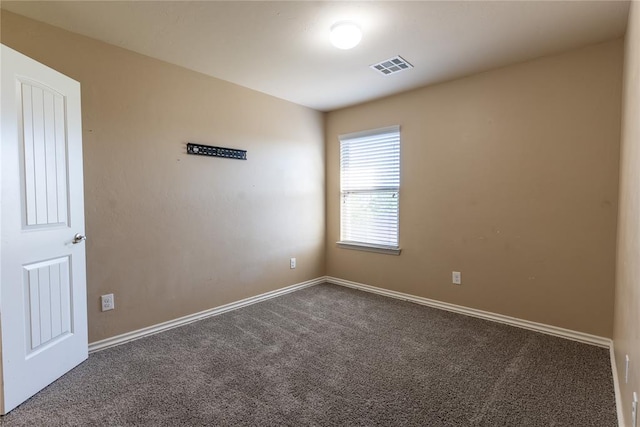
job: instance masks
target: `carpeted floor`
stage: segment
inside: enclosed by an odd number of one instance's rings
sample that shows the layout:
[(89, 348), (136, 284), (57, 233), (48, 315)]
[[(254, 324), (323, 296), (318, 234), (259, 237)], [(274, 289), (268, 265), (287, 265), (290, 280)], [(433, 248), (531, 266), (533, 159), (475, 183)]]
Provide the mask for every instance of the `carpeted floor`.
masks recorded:
[(89, 360), (1, 419), (2, 426), (115, 425), (181, 426), (271, 425), (426, 426), (616, 426), (614, 394), (608, 350), (333, 285), (319, 285), (90, 355)]

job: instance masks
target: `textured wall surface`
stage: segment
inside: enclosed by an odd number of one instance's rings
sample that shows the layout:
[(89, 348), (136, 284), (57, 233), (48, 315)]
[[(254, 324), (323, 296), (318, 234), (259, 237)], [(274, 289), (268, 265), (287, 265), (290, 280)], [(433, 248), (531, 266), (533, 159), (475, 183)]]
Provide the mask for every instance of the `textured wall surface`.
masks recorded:
[[(617, 276), (615, 306), (614, 342), (623, 411), (626, 422), (622, 425), (631, 425), (631, 407), (633, 391), (640, 393), (640, 4), (632, 1), (626, 39), (625, 52), (620, 177), (620, 203), (619, 212)], [(629, 382), (625, 384), (625, 357), (628, 353), (630, 357), (630, 371)]]
[[(327, 275), (433, 299), (607, 337), (612, 336), (617, 211), (623, 43), (617, 40), (496, 70), (329, 113), (326, 120), (327, 178)], [(339, 248), (339, 134), (394, 125), (401, 125), (400, 257)], [(451, 271), (462, 272), (462, 286), (451, 285)]]
[[(325, 271), (325, 155), (326, 159), (326, 267), (329, 275), (475, 308), (605, 336), (612, 336), (623, 44), (618, 40), (500, 69), (330, 113), (324, 123), (321, 113), (12, 14), (2, 13), (2, 42), (82, 82), (83, 104), (90, 342), (323, 275)], [(339, 232), (338, 134), (391, 125), (402, 126), (401, 255), (397, 257), (336, 248)], [(186, 141), (249, 149), (248, 162), (185, 156)], [(99, 294), (116, 293), (116, 311), (100, 313)], [(451, 270), (462, 271), (462, 286), (451, 286)], [(290, 271), (287, 258), (298, 257), (298, 268)]]
[[(83, 128), (87, 246), (89, 338), (91, 342), (325, 275), (324, 224), (324, 158), (323, 115), (316, 111), (37, 22), (5, 11), (2, 15), (1, 42), (79, 81), (82, 86)], [(248, 150), (248, 162), (186, 155), (188, 141)], [(100, 294), (115, 293), (116, 310), (102, 313), (99, 308)], [(289, 270), (289, 257), (297, 257), (297, 269)]]

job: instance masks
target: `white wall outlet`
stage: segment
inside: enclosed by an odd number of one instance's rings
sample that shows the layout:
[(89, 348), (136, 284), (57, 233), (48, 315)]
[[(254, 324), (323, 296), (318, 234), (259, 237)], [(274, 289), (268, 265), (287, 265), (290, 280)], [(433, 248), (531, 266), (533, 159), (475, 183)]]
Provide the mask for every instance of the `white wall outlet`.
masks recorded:
[(296, 258), (290, 258), (290, 267), (291, 269), (295, 269), (296, 267)]
[(452, 274), (452, 283), (455, 284), (460, 285), (461, 283), (461, 273), (459, 272), (453, 271)]
[(626, 356), (625, 354), (625, 384), (628, 383), (629, 375), (629, 367), (630, 361), (628, 353)]
[(631, 427), (638, 427), (638, 396), (637, 392), (634, 392), (633, 395), (632, 409), (631, 422)]
[(114, 294), (109, 294), (105, 295), (101, 295), (101, 307), (103, 312), (105, 311), (112, 310), (116, 307), (115, 306)]

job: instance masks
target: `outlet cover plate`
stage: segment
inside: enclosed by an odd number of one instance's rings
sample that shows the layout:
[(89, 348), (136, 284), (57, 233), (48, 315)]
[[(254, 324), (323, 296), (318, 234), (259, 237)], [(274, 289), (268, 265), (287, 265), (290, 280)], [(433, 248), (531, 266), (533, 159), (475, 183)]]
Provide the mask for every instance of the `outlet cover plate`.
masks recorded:
[(452, 274), (452, 283), (457, 285), (461, 285), (461, 273), (459, 272), (453, 271)]
[(114, 294), (107, 294), (101, 296), (101, 308), (104, 313), (104, 311), (113, 310), (115, 307)]

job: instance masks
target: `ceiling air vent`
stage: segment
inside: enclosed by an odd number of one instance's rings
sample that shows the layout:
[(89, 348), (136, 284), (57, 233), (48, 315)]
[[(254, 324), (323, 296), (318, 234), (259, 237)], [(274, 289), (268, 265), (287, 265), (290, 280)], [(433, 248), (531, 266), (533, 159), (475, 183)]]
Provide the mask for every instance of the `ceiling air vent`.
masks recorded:
[(384, 75), (388, 75), (412, 68), (414, 67), (401, 56), (397, 56), (381, 62), (370, 66), (374, 70)]

